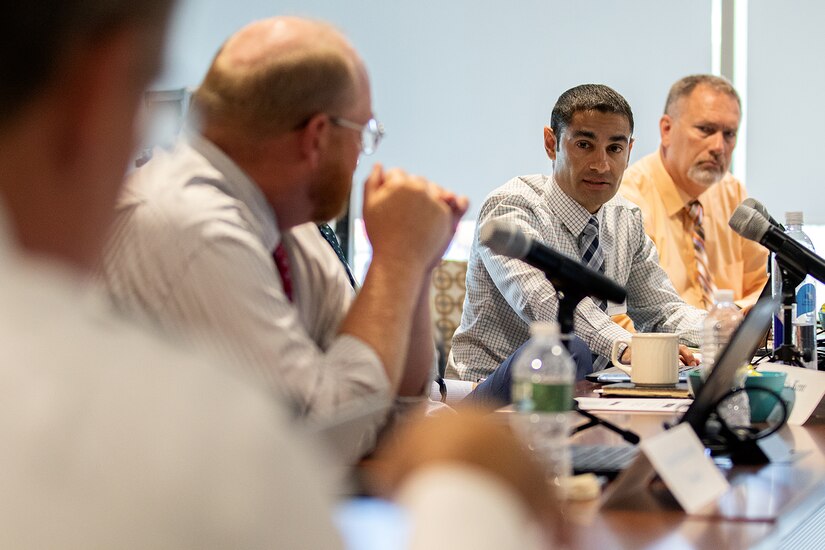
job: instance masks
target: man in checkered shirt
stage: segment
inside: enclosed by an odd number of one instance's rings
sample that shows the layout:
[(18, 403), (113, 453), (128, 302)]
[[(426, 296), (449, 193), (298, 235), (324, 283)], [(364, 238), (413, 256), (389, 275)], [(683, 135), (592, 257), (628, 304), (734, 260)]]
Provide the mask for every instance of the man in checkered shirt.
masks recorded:
[[(626, 304), (606, 304), (586, 297), (576, 309), (575, 333), (593, 353), (592, 371), (606, 367), (613, 342), (632, 335), (612, 321), (610, 316), (627, 312), (640, 332), (677, 332), (684, 343), (697, 344), (704, 312), (684, 303), (659, 265), (655, 246), (645, 232), (639, 207), (616, 195), (632, 149), (633, 114), (624, 97), (604, 85), (581, 85), (562, 93), (552, 112), (550, 126), (544, 128), (545, 149), (552, 163), (552, 174), (516, 177), (491, 193), (481, 207), (466, 279), (467, 290), (461, 324), (454, 335), (452, 353), (456, 368), (463, 379), (475, 381), (487, 377), (477, 391), (477, 396), (509, 399), (509, 372), (514, 353), (529, 337), (529, 324), (534, 321), (556, 321), (558, 302), (554, 287), (539, 270), (519, 260), (499, 255), (478, 242), (478, 229), (490, 220), (503, 220), (532, 238), (570, 257), (582, 261), (628, 289)], [(577, 362), (579, 379), (590, 371), (588, 352), (577, 337), (573, 340), (573, 354)], [(679, 352), (686, 363), (696, 363), (688, 349), (682, 344)], [(622, 350), (622, 362), (630, 360), (630, 348)]]

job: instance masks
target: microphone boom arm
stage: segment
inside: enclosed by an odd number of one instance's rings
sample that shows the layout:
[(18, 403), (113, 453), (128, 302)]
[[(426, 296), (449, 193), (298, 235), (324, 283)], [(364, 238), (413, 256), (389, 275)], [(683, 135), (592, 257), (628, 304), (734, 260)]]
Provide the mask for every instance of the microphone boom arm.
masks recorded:
[[(574, 330), (575, 310), (579, 303), (590, 295), (584, 291), (569, 278), (555, 276), (549, 272), (545, 272), (545, 276), (557, 291), (558, 307), (557, 317), (560, 327), (560, 333), (565, 336), (571, 336)], [(588, 421), (572, 429), (569, 434), (571, 436), (575, 434), (597, 426), (601, 426), (620, 435), (626, 441), (634, 445), (639, 443), (640, 437), (635, 433), (629, 430), (625, 430), (614, 424), (580, 408), (578, 401), (573, 399), (573, 410), (588, 419)], [(564, 344), (571, 353), (571, 338), (562, 338)]]

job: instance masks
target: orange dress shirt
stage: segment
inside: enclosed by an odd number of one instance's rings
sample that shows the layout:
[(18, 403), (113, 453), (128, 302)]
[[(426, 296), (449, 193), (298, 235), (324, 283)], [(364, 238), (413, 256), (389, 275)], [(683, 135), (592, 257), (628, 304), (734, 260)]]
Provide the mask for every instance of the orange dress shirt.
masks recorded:
[[(663, 165), (659, 150), (632, 164), (625, 172), (620, 189), (621, 195), (641, 207), (646, 232), (654, 242), (658, 251), (660, 264), (667, 273), (677, 291), (687, 303), (703, 309), (703, 294), (697, 275), (696, 259), (692, 239), (692, 224), (685, 207), (693, 199), (677, 187)], [(698, 197), (704, 209), (703, 225), (705, 234), (705, 245), (710, 273), (717, 288), (734, 290), (736, 304), (743, 308), (749, 308), (755, 303), (768, 279), (766, 271), (768, 252), (763, 246), (739, 236), (728, 225), (728, 220), (737, 206), (747, 197), (744, 185), (728, 172), (722, 181), (712, 186)]]

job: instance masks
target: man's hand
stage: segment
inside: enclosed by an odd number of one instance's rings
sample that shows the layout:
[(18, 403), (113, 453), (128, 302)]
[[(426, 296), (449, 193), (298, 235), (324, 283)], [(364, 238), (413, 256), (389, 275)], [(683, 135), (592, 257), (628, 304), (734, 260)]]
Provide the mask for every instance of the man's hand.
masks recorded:
[(366, 229), (373, 248), (373, 260), (359, 293), (339, 327), (339, 332), (358, 338), (372, 348), (380, 359), (393, 390), (403, 396), (419, 396), (426, 389), (433, 362), (432, 326), (429, 314), (429, 289), (431, 269), (441, 258), (453, 236), (459, 220), (467, 208), (467, 200), (443, 189), (431, 182), (398, 169), (385, 171), (377, 164), (365, 182), (363, 214)]
[(380, 165), (375, 165), (365, 184), (363, 213), (366, 229), (376, 258), (394, 258), (411, 267), (418, 266), (431, 267), (440, 259), (452, 238), (460, 219), (467, 210), (468, 203), (466, 198), (457, 196), (422, 177), (411, 175), (399, 169), (392, 169), (385, 172)]
[(687, 346), (679, 344), (679, 353), (680, 361), (684, 364), (688, 366), (699, 366), (699, 360), (695, 357), (690, 349)]
[(400, 488), (407, 477), (419, 469), (431, 465), (443, 463), (464, 465), (481, 470), (503, 482), (516, 492), (543, 525), (550, 528), (556, 537), (564, 536), (558, 504), (538, 465), (512, 433), (505, 423), (497, 421), (490, 416), (477, 411), (459, 410), (458, 414), (442, 415), (417, 422), (407, 426), (377, 453), (373, 475), (370, 479), (381, 494), (390, 495)]

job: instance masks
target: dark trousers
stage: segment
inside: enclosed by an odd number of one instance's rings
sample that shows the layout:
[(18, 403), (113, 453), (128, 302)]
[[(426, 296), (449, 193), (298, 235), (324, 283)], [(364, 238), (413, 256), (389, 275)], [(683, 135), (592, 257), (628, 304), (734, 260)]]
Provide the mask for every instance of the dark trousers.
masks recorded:
[[(480, 406), (496, 408), (511, 403), (511, 370), (514, 361), (526, 346), (526, 342), (498, 366), (494, 372), (478, 385), (465, 399), (467, 403)], [(583, 380), (586, 375), (593, 371), (593, 354), (585, 342), (576, 336), (571, 336), (569, 350), (576, 366), (576, 380)]]

